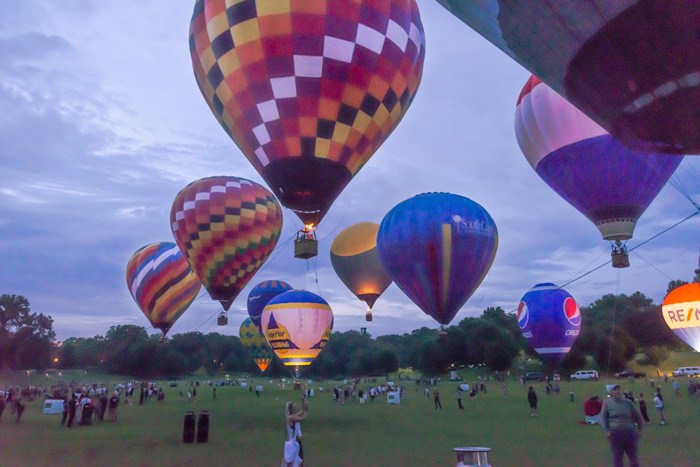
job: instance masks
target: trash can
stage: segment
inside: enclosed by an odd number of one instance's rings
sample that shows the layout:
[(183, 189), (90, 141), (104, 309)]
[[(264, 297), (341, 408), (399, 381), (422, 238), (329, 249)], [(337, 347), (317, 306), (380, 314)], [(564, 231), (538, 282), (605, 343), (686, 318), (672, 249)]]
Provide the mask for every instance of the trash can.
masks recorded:
[(488, 461), (487, 454), (492, 449), (484, 447), (458, 447), (453, 449), (457, 455), (457, 462), (456, 467), (468, 467), (477, 466), (490, 467)]
[(194, 443), (195, 425), (195, 415), (193, 411), (187, 411), (184, 418), (183, 437), (183, 443)]
[(198, 418), (197, 429), (197, 443), (205, 443), (208, 441), (209, 419), (209, 415), (208, 411), (201, 411)]

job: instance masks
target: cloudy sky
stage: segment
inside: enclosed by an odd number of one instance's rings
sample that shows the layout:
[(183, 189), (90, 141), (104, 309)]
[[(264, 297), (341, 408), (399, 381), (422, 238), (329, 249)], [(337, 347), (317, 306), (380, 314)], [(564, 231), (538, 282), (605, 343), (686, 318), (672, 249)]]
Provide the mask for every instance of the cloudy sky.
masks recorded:
[[(211, 175), (236, 175), (265, 184), (214, 119), (197, 88), (191, 67), (188, 46), (188, 28), (193, 0), (122, 0), (116, 3), (97, 0), (5, 0), (0, 16), (0, 293), (26, 296), (34, 311), (52, 315), (58, 338), (102, 336), (113, 324), (133, 324), (151, 328), (127, 291), (124, 268), (132, 254), (144, 244), (172, 240), (168, 214), (176, 193), (189, 182)], [(498, 253), (488, 276), (452, 322), (480, 314), (488, 305), (514, 310), (522, 294), (539, 281), (563, 284), (609, 260), (610, 245), (601, 239), (596, 228), (545, 185), (530, 167), (518, 147), (513, 130), (514, 102), (530, 74), (432, 0), (418, 0), (426, 35), (427, 49), (422, 83), (413, 104), (397, 129), (341, 194), (319, 228), (319, 257), (309, 261), (294, 259), (290, 239), (302, 223), (287, 209), (282, 239), (269, 262), (234, 302), (228, 328), (218, 328), (212, 319), (221, 308), (203, 293), (175, 325), (170, 334), (197, 330), (237, 335), (250, 288), (262, 279), (280, 279), (324, 296), (334, 309), (336, 330), (367, 328), (374, 335), (409, 332), (420, 326), (438, 327), (393, 284), (376, 303), (373, 323), (364, 321), (364, 305), (347, 290), (332, 270), (328, 253), (335, 234), (360, 220), (379, 222), (395, 204), (422, 192), (443, 191), (467, 196), (484, 206), (496, 221), (500, 238)], [(642, 292), (660, 304), (669, 279), (690, 280), (698, 262), (700, 215), (630, 253), (631, 268), (618, 271), (607, 265), (566, 287), (582, 306), (605, 294)], [(680, 191), (700, 202), (700, 156), (686, 158), (671, 181), (643, 216), (628, 247), (634, 247), (688, 216), (696, 210)]]

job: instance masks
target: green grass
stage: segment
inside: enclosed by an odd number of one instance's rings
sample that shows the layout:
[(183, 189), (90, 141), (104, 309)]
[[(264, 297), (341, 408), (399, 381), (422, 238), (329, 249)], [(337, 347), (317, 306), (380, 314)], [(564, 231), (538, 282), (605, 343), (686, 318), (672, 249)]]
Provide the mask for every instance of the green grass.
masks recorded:
[[(488, 393), (479, 395), (474, 401), (464, 397), (465, 411), (456, 411), (455, 384), (446, 381), (439, 384), (444, 410), (438, 413), (413, 382), (407, 382), (406, 399), (398, 407), (379, 400), (363, 405), (353, 401), (343, 406), (332, 401), (331, 393), (318, 393), (319, 383), (313, 383), (317, 395), (311, 400), (309, 417), (303, 424), (305, 452), (309, 466), (394, 466), (398, 465), (447, 466), (455, 464), (454, 446), (486, 446), (491, 448), (490, 463), (501, 466), (609, 465), (609, 448), (600, 426), (581, 425), (583, 400), (591, 395), (604, 396), (605, 381), (561, 383), (562, 394), (546, 396), (541, 383), (537, 384), (540, 403), (539, 418), (529, 417), (525, 387), (513, 380), (507, 382), (508, 396), (504, 396), (500, 382), (488, 381)], [(60, 426), (60, 415), (42, 415), (39, 400), (28, 407), (20, 423), (16, 425), (7, 408), (0, 421), (0, 463), (3, 467), (80, 465), (135, 466), (208, 465), (276, 466), (280, 464), (285, 431), (283, 410), (285, 401), (299, 398), (300, 391), (277, 388), (266, 379), (257, 378), (253, 384), (262, 384), (266, 387), (260, 398), (247, 389), (236, 387), (217, 387), (217, 400), (212, 400), (212, 387), (199, 387), (196, 402), (180, 399), (177, 392), (187, 390), (182, 380), (178, 388), (166, 388), (165, 402), (150, 401), (144, 405), (120, 405), (117, 423), (104, 422), (69, 430)], [(668, 426), (659, 426), (650, 399), (652, 391), (643, 379), (632, 383), (622, 381), (623, 388), (645, 393), (652, 422), (642, 436), (640, 452), (643, 465), (698, 466), (697, 435), (700, 430), (700, 396), (675, 398), (670, 384), (661, 383), (667, 403)], [(210, 431), (208, 444), (182, 444), (183, 416), (187, 410), (210, 411)], [(103, 381), (94, 375), (84, 375), (87, 381)], [(569, 390), (575, 394), (575, 402), (569, 402)], [(39, 376), (31, 377), (49, 381), (58, 379)], [(104, 381), (118, 381), (122, 378), (105, 377)], [(0, 385), (11, 382), (0, 378)]]

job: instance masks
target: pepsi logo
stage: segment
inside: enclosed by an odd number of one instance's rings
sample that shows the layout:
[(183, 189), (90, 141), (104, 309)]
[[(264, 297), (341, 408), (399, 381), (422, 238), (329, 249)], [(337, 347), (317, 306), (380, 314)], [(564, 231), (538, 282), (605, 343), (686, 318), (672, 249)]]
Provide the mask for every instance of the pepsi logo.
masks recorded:
[(523, 329), (527, 326), (529, 317), (529, 311), (527, 305), (524, 301), (521, 301), (518, 306), (517, 313), (517, 319), (519, 327)]
[(565, 315), (567, 319), (572, 325), (577, 326), (581, 325), (581, 315), (580, 310), (575, 300), (571, 297), (567, 297), (564, 302), (563, 306)]

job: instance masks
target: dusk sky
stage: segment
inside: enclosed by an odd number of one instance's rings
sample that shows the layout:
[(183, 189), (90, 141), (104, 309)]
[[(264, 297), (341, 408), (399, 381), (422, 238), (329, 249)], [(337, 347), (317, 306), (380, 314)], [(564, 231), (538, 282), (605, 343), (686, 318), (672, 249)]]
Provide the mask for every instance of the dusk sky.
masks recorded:
[[(52, 315), (57, 338), (103, 336), (112, 325), (133, 324), (154, 331), (129, 294), (124, 272), (131, 254), (148, 243), (173, 240), (168, 217), (174, 197), (187, 183), (211, 175), (236, 175), (266, 185), (216, 121), (197, 88), (188, 51), (188, 31), (194, 0), (105, 1), (95, 0), (5, 0), (0, 17), (0, 294), (24, 295), (34, 311)], [(361, 221), (379, 222), (396, 203), (425, 192), (449, 192), (465, 196), (481, 204), (492, 215), (499, 232), (498, 252), (488, 275), (451, 324), (493, 305), (512, 312), (527, 290), (541, 281), (562, 285), (609, 260), (610, 247), (592, 223), (552, 191), (533, 171), (517, 145), (513, 126), (516, 99), (531, 74), (432, 0), (418, 0), (426, 37), (426, 54), (422, 82), (413, 103), (397, 128), (340, 195), (318, 229), (319, 256), (309, 261), (294, 259), (292, 239), (302, 223), (286, 208), (281, 239), (271, 258), (232, 304), (228, 327), (217, 327), (214, 319), (221, 307), (203, 291), (169, 334), (195, 331), (238, 335), (250, 289), (261, 280), (278, 279), (323, 296), (333, 308), (337, 332), (366, 327), (373, 336), (408, 332), (421, 326), (439, 327), (392, 284), (374, 306), (374, 322), (365, 323), (365, 306), (344, 286), (332, 269), (328, 252), (334, 237), (344, 228)], [(698, 263), (700, 216), (696, 216), (630, 253), (631, 268), (618, 270), (608, 265), (565, 287), (583, 307), (607, 293), (641, 292), (661, 304), (670, 279), (690, 280)], [(630, 249), (697, 211), (685, 195), (700, 203), (700, 156), (688, 156), (638, 223)]]

